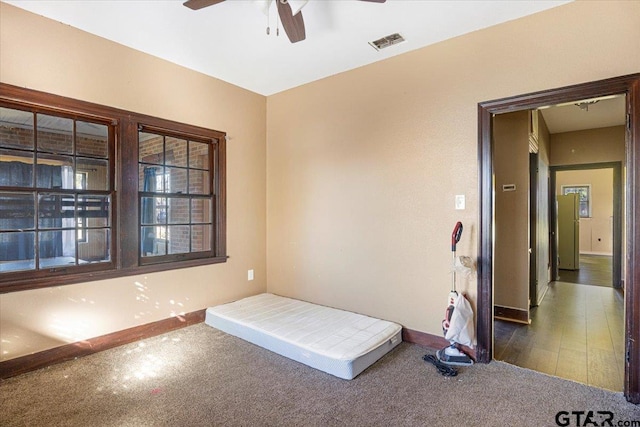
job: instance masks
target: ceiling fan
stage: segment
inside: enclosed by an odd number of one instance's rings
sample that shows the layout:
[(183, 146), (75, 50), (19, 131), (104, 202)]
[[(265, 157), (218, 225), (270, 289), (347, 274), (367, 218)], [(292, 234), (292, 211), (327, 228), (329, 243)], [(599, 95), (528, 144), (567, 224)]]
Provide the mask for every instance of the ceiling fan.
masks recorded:
[[(304, 22), (301, 11), (302, 8), (309, 0), (275, 0), (279, 16), (285, 31), (291, 43), (295, 43), (304, 40), (306, 37)], [(193, 10), (197, 10), (223, 2), (224, 0), (188, 0), (182, 4), (187, 7)], [(263, 6), (263, 11), (268, 14), (268, 9), (273, 0), (262, 0)], [(378, 3), (383, 3), (387, 0), (359, 0), (364, 1)]]

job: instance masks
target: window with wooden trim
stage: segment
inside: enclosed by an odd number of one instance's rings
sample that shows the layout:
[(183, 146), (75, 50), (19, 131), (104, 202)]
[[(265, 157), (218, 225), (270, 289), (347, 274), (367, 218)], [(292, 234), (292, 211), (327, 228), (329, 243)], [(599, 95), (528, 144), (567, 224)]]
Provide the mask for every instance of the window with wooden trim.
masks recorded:
[(225, 133), (221, 132), (17, 87), (0, 83), (0, 293), (209, 264), (226, 261)]
[(215, 141), (148, 127), (141, 124), (138, 131), (139, 167), (138, 181), (139, 187), (140, 255), (142, 263), (164, 262), (182, 258), (206, 255), (212, 251), (214, 236), (214, 215), (215, 195), (213, 194), (214, 158)]
[[(40, 109), (2, 107), (0, 113), (0, 271), (5, 277), (31, 272), (40, 275), (64, 272), (85, 267), (93, 269), (112, 268), (112, 203), (114, 196), (113, 172), (114, 168), (113, 155), (114, 129), (110, 124), (94, 119), (48, 111)], [(78, 185), (77, 174), (88, 177), (84, 188)]]

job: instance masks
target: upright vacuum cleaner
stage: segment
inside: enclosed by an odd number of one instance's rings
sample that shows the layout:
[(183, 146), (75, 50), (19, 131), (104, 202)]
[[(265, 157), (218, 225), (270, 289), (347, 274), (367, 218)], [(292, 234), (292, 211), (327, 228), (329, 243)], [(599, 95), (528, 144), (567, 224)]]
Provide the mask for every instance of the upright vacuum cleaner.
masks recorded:
[(436, 352), (436, 356), (439, 361), (447, 365), (464, 366), (469, 366), (473, 364), (473, 360), (463, 352), (459, 350), (457, 345), (461, 344), (469, 346), (473, 346), (473, 313), (469, 303), (463, 295), (459, 295), (456, 289), (456, 245), (460, 240), (463, 230), (463, 226), (461, 222), (457, 222), (451, 237), (451, 246), (453, 258), (452, 271), (452, 288), (448, 297), (448, 306), (445, 313), (445, 318), (442, 322), (443, 332), (446, 339), (450, 341), (451, 345)]

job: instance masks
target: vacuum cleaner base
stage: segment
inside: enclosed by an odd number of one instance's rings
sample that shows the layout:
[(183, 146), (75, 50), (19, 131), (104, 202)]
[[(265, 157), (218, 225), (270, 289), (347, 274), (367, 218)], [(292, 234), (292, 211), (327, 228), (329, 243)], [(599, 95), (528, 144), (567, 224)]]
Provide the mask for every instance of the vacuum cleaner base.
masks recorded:
[(473, 365), (473, 360), (468, 356), (462, 352), (452, 345), (437, 351), (436, 354), (437, 359), (441, 362), (448, 365), (459, 366), (468, 366)]

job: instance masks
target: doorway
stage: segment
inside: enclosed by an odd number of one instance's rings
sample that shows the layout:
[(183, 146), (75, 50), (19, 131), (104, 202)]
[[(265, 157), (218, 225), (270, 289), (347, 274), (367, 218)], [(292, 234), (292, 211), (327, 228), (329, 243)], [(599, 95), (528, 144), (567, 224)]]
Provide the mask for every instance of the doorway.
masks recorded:
[[(536, 263), (537, 257), (531, 255), (530, 272), (535, 279), (530, 282), (534, 285), (541, 276), (544, 293), (539, 300), (531, 296), (530, 323), (525, 324), (502, 320), (497, 315), (494, 322), (494, 358), (515, 365), (617, 392), (622, 391), (624, 382), (624, 296), (622, 290), (613, 288), (614, 279), (611, 265), (614, 241), (621, 246), (619, 232), (614, 240), (613, 222), (618, 223), (620, 198), (622, 192), (621, 179), (614, 180), (614, 171), (620, 176), (621, 162), (560, 166), (551, 166), (550, 181), (555, 183), (550, 186), (544, 177), (539, 181), (544, 183), (541, 194), (551, 187), (548, 198), (557, 200), (556, 209), (543, 210), (543, 214), (549, 213), (557, 231), (538, 238), (544, 242), (536, 242), (536, 225), (545, 221), (535, 221), (535, 205), (539, 195), (535, 190), (536, 179), (532, 179), (530, 189), (532, 218), (531, 223), (531, 248), (550, 246), (549, 239), (555, 239), (559, 262), (554, 264), (554, 274), (540, 276)], [(572, 138), (579, 142), (588, 135), (615, 148), (609, 153), (624, 157), (624, 135), (614, 127), (565, 132), (542, 139), (553, 145), (554, 137)], [(589, 121), (581, 126), (599, 126), (596, 116), (584, 116)], [(588, 144), (579, 144), (574, 147), (583, 150), (583, 157), (590, 152)], [(532, 161), (530, 171), (535, 172), (536, 161)], [(569, 212), (562, 214), (563, 201)], [(543, 120), (544, 134), (548, 130)], [(567, 246), (576, 246), (568, 252)], [(497, 269), (501, 260), (497, 259)], [(578, 268), (578, 259), (582, 260)]]
[(626, 267), (624, 284), (626, 296), (625, 300), (624, 375), (624, 394), (629, 402), (640, 403), (640, 352), (638, 348), (640, 341), (640, 301), (636, 296), (640, 291), (640, 267), (636, 266), (636, 262), (640, 257), (640, 220), (633, 213), (633, 207), (640, 203), (640, 167), (637, 163), (640, 156), (640, 74), (626, 76), (487, 102), (479, 104), (479, 158), (480, 180), (480, 215), (478, 261), (478, 286), (477, 357), (480, 362), (488, 363), (493, 357), (493, 282), (494, 174), (492, 134), (492, 116), (506, 112), (536, 109), (548, 105), (557, 105), (564, 102), (622, 94), (626, 96), (626, 181), (626, 202), (625, 216), (626, 220), (625, 245), (628, 263)]
[[(551, 253), (551, 280), (555, 281), (559, 280), (577, 283), (587, 281), (587, 275), (591, 275), (587, 282), (592, 284), (622, 289), (624, 284), (622, 247), (624, 243), (623, 234), (623, 195), (624, 181), (622, 164), (618, 162), (597, 163), (556, 166), (550, 168), (550, 186), (559, 194), (571, 187), (566, 179), (558, 179), (562, 175), (585, 181), (584, 187), (589, 187), (588, 205), (582, 207), (580, 222), (580, 264), (586, 268), (573, 271), (559, 269), (557, 244), (552, 240)], [(597, 205), (594, 213), (594, 200), (598, 197), (609, 199), (602, 206)], [(555, 210), (552, 210), (550, 220), (551, 226), (555, 228), (558, 221)], [(593, 174), (591, 180), (583, 178)], [(606, 259), (606, 255), (611, 255), (610, 261)], [(610, 197), (607, 190), (611, 190)], [(606, 240), (610, 237), (610, 243)]]

